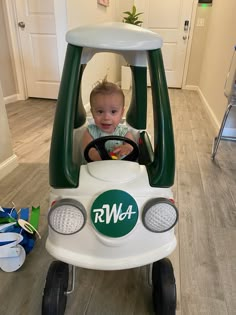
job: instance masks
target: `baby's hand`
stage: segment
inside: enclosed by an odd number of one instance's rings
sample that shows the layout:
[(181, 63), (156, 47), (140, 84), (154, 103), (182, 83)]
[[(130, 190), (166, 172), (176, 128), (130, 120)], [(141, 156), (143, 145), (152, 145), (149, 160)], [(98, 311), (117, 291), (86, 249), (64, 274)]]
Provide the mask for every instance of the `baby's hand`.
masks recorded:
[(115, 150), (114, 148), (113, 152), (119, 159), (121, 159), (128, 155), (133, 151), (133, 147), (130, 144), (126, 143), (124, 144), (123, 144), (119, 146), (115, 147)]

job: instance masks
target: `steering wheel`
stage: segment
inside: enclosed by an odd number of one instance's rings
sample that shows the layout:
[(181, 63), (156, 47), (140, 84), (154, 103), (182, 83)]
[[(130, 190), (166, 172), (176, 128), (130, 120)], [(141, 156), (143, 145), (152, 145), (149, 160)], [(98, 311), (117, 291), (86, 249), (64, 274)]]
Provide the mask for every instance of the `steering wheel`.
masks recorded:
[(89, 143), (86, 147), (84, 151), (84, 158), (85, 158), (87, 162), (92, 162), (92, 161), (89, 156), (89, 152), (91, 148), (95, 148), (98, 152), (102, 160), (111, 160), (112, 158), (107, 151), (105, 147), (105, 143), (108, 141), (112, 140), (116, 140), (128, 143), (129, 144), (133, 147), (133, 150), (126, 156), (121, 160), (124, 160), (133, 161), (137, 160), (139, 154), (139, 150), (137, 144), (132, 140), (128, 138), (119, 136), (115, 136), (111, 135), (113, 136), (106, 136), (95, 139)]

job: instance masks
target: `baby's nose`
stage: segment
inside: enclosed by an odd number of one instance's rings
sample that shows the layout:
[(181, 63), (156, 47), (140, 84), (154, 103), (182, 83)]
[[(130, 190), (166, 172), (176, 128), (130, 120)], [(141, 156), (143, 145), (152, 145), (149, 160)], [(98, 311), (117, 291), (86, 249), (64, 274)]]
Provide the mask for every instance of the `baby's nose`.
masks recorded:
[(110, 115), (110, 113), (108, 112), (104, 112), (104, 117), (105, 119), (109, 119)]

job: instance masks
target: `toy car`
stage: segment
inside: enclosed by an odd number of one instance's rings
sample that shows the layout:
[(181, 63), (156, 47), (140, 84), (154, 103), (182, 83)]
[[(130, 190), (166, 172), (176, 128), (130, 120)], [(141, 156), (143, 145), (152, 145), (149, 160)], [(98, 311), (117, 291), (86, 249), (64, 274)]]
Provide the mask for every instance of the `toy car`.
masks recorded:
[[(155, 312), (159, 314), (175, 315), (176, 301), (176, 291), (174, 274), (172, 264), (167, 257), (176, 248), (176, 239), (174, 229), (178, 219), (178, 212), (173, 200), (171, 188), (174, 182), (175, 162), (174, 141), (170, 106), (161, 50), (162, 40), (157, 34), (143, 28), (123, 23), (106, 23), (95, 25), (84, 26), (67, 32), (66, 39), (68, 44), (56, 111), (50, 151), (50, 165), (51, 205), (48, 216), (49, 232), (46, 243), (46, 249), (56, 259), (49, 268), (43, 295), (42, 314), (64, 314), (67, 294), (73, 290), (68, 287), (69, 265), (73, 266), (72, 271), (72, 280), (76, 266), (99, 270), (116, 270), (132, 268), (149, 264), (152, 268), (153, 302)], [(84, 69), (93, 55), (102, 51), (121, 54), (129, 62), (132, 72), (132, 97), (126, 117), (126, 122), (136, 135), (137, 143), (131, 142), (134, 148), (132, 155), (123, 160), (114, 160), (105, 152), (104, 143), (114, 137), (107, 137), (95, 140), (88, 145), (99, 147), (105, 160), (90, 162), (88, 158), (89, 147), (85, 149), (85, 157), (89, 163), (83, 163), (83, 155), (79, 151), (79, 141), (86, 125), (86, 114), (82, 101), (80, 87)], [(146, 130), (147, 106), (147, 62), (148, 62), (152, 87), (154, 135), (153, 146)]]

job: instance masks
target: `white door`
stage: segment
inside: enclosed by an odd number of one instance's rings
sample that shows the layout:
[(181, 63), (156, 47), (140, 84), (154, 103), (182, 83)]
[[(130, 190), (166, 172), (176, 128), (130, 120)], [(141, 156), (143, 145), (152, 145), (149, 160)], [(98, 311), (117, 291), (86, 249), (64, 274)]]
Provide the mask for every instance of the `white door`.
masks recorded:
[(167, 81), (168, 86), (171, 87), (181, 88), (183, 79), (185, 61), (189, 36), (190, 26), (191, 20), (190, 22), (194, 0), (166, 0), (162, 1), (156, 0), (148, 0), (144, 1), (140, 0), (136, 0), (135, 2), (138, 12), (145, 12), (141, 17), (144, 22), (143, 26), (159, 34), (163, 39), (163, 46), (162, 50)]
[(24, 72), (28, 97), (51, 98), (56, 99), (58, 95), (60, 77), (58, 59), (58, 51), (57, 46), (56, 31), (53, 0), (16, 0), (16, 5), (17, 21), (19, 29), (21, 50), (22, 50)]

